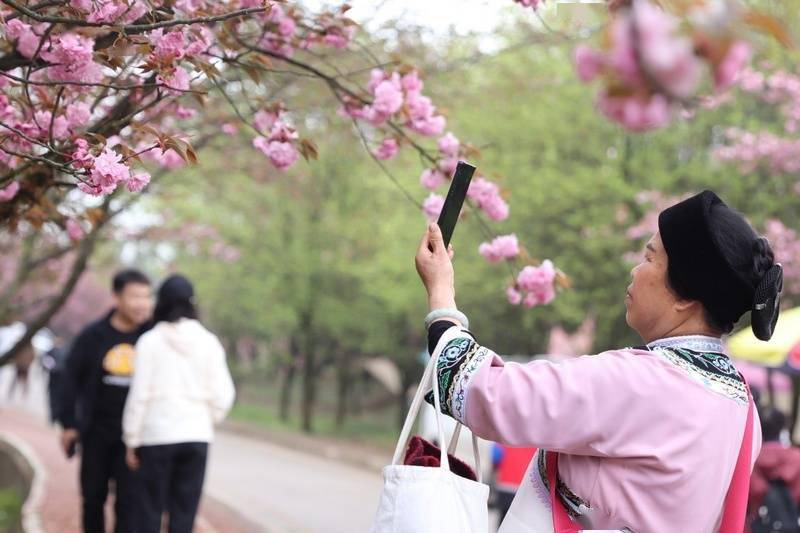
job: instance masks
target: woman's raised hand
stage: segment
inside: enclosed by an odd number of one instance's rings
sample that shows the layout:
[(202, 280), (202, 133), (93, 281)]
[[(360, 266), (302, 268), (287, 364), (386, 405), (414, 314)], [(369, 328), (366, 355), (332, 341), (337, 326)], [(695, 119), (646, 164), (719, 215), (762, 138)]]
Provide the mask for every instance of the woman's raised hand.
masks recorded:
[(452, 246), (445, 248), (441, 231), (438, 225), (434, 222), (429, 225), (421, 240), (415, 259), (416, 269), (428, 293), (429, 305), (431, 309), (440, 308), (455, 307), (454, 272), (452, 261), (454, 254)]

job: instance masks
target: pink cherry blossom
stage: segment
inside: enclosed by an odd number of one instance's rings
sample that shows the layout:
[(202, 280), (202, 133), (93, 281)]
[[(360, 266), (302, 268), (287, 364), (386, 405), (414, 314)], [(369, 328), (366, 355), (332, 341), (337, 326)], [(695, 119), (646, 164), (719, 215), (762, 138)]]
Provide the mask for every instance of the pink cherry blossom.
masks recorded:
[(172, 149), (170, 149), (163, 151), (159, 149), (155, 149), (149, 151), (144, 154), (144, 157), (154, 162), (164, 169), (173, 170), (183, 167), (186, 163), (184, 159), (176, 152)]
[(5, 32), (8, 38), (17, 40), (17, 49), (21, 55), (27, 58), (31, 58), (34, 54), (39, 46), (41, 39), (41, 34), (37, 34), (33, 27), (17, 18), (7, 22)]
[(489, 202), (481, 206), (491, 220), (496, 221), (502, 221), (508, 218), (510, 210), (509, 206), (502, 197), (498, 196), (492, 198)]
[(278, 120), (279, 116), (280, 115), (272, 111), (268, 111), (262, 109), (255, 113), (253, 120), (256, 127), (259, 131), (264, 132), (269, 132), (272, 128), (273, 124)]
[(76, 102), (69, 104), (66, 108), (65, 115), (68, 123), (68, 127), (73, 131), (88, 126), (91, 116), (89, 105), (83, 102)]
[(601, 93), (598, 99), (597, 106), (605, 116), (633, 131), (643, 131), (663, 127), (669, 122), (671, 110), (666, 98), (660, 94), (656, 94), (647, 99), (638, 96), (624, 97), (615, 97), (609, 96), (605, 93)]
[(323, 43), (336, 48), (342, 49), (347, 47), (354, 37), (356, 29), (354, 26), (348, 26), (342, 27), (334, 26), (328, 28), (323, 38)]
[(106, 147), (98, 156), (94, 158), (94, 163), (89, 176), (88, 183), (82, 183), (79, 185), (84, 185), (84, 192), (94, 195), (109, 194), (115, 190), (120, 182), (126, 182), (130, 177), (130, 168), (121, 162), (121, 155)]
[(751, 53), (750, 45), (743, 41), (737, 41), (731, 45), (723, 61), (718, 65), (714, 75), (715, 88), (719, 91), (727, 90), (734, 82), (737, 76), (745, 66), (749, 60)]
[(271, 32), (266, 32), (263, 37), (259, 42), (259, 45), (266, 50), (283, 57), (289, 58), (293, 56), (294, 52), (294, 48), (289, 40), (285, 37), (277, 33)]
[(536, 10), (539, 6), (540, 4), (544, 2), (544, 0), (516, 0), (514, 1), (518, 3), (524, 7), (528, 7), (533, 9)]
[(370, 71), (370, 80), (367, 85), (367, 89), (374, 94), (375, 90), (379, 84), (387, 78), (386, 72), (381, 69), (375, 68)]
[(426, 199), (423, 204), (423, 211), (430, 222), (436, 221), (438, 218), (444, 205), (444, 198), (438, 194), (431, 193)]
[(764, 90), (765, 84), (765, 77), (764, 73), (748, 68), (744, 68), (740, 73), (738, 80), (738, 84), (741, 89), (747, 92), (754, 93), (759, 93)]
[(278, 33), (285, 37), (290, 37), (295, 34), (296, 28), (296, 23), (293, 17), (289, 16), (284, 16), (280, 21), (278, 25)]
[(84, 231), (79, 222), (73, 218), (68, 218), (65, 223), (65, 225), (68, 237), (73, 241), (77, 241), (81, 239), (84, 235)]
[(206, 6), (205, 0), (176, 0), (175, 7), (181, 11), (189, 15), (194, 14), (198, 10)]
[(374, 153), (375, 157), (380, 160), (385, 160), (392, 159), (398, 152), (398, 144), (396, 139), (391, 138), (383, 140), (379, 147)]
[(530, 307), (549, 304), (555, 297), (555, 289), (554, 284), (556, 276), (556, 272), (554, 266), (550, 260), (545, 260), (540, 266), (536, 267), (528, 265), (522, 269), (517, 278), (517, 287), (522, 291), (527, 293), (523, 300), (523, 305)]
[(169, 92), (175, 95), (179, 95), (189, 90), (190, 86), (189, 74), (183, 67), (176, 67), (171, 74), (166, 76), (159, 74), (156, 79), (157, 83), (162, 84), (169, 88)]
[(403, 76), (401, 82), (403, 90), (408, 94), (420, 94), (424, 86), (423, 82), (420, 79), (416, 70), (414, 70)]
[(605, 62), (623, 82), (632, 86), (640, 86), (642, 83), (642, 77), (640, 72), (632, 39), (632, 31), (631, 27), (632, 21), (630, 15), (621, 15), (612, 21), (611, 29), (612, 47)]
[(128, 6), (123, 3), (118, 2), (114, 0), (96, 0), (95, 4), (91, 10), (87, 20), (90, 22), (111, 22), (115, 20), (127, 10)]
[(391, 115), (379, 111), (372, 106), (368, 106), (363, 107), (361, 114), (370, 124), (377, 127), (382, 125), (390, 119)]
[(237, 131), (237, 129), (235, 125), (231, 123), (224, 123), (221, 128), (222, 132), (227, 135), (231, 136), (236, 135)]
[(47, 69), (47, 73), (52, 81), (98, 83), (102, 77), (101, 67), (93, 61), (94, 39), (73, 33), (64, 33), (52, 39), (52, 46), (44, 48), (40, 53), (43, 59), (54, 65)]
[(447, 182), (447, 177), (438, 170), (436, 169), (425, 169), (420, 178), (421, 185), (426, 188), (432, 190), (436, 189)]
[(143, 190), (150, 182), (151, 178), (150, 174), (146, 172), (143, 172), (133, 175), (127, 180), (126, 185), (127, 189), (131, 192), (139, 192)]
[(768, 219), (765, 224), (765, 234), (775, 252), (775, 260), (783, 265), (784, 271), (784, 298), (800, 296), (800, 240), (796, 231), (786, 226), (779, 219)]
[(406, 101), (411, 120), (420, 120), (425, 119), (431, 116), (435, 110), (430, 98), (413, 93), (409, 93)]
[(452, 176), (457, 168), (458, 161), (458, 157), (449, 157), (444, 159), (440, 160), (438, 166), (441, 172), (447, 176)]
[(75, 149), (71, 155), (71, 164), (77, 168), (83, 169), (90, 168), (94, 161), (94, 157), (89, 151), (89, 143), (84, 139), (80, 138), (75, 141)]
[(391, 115), (398, 111), (403, 106), (403, 94), (399, 83), (394, 80), (385, 80), (378, 84), (374, 92), (375, 98), (372, 104), (372, 108), (377, 112), (384, 115)]
[(479, 247), (479, 252), (489, 263), (496, 263), (506, 259), (510, 259), (516, 257), (520, 251), (517, 237), (513, 234), (495, 237), (491, 242), (484, 242)]
[(579, 77), (584, 82), (589, 82), (595, 78), (600, 72), (604, 64), (604, 56), (594, 50), (589, 46), (585, 44), (580, 44), (575, 49), (573, 54), (574, 60)]
[(702, 61), (695, 55), (693, 41), (677, 32), (679, 20), (650, 2), (636, 2), (633, 7), (633, 17), (639, 39), (638, 45), (642, 61), (649, 75), (654, 79), (674, 97), (686, 98), (695, 92), (700, 81), (703, 67)]
[(490, 181), (482, 177), (478, 177), (472, 181), (466, 195), (470, 198), (494, 221), (501, 221), (506, 219), (509, 214), (509, 208), (507, 204), (500, 195), (500, 191), (498, 186)]
[(447, 132), (445, 135), (438, 140), (437, 145), (438, 148), (441, 153), (446, 156), (457, 156), (460, 146), (460, 142), (451, 132)]
[[(38, 137), (45, 139), (49, 137), (51, 124), (52, 112), (41, 110), (34, 113), (35, 121), (39, 129)], [(52, 121), (52, 134), (54, 139), (61, 140), (65, 138), (69, 135), (69, 129), (67, 117), (62, 116), (56, 116)]]
[(164, 30), (159, 28), (150, 33), (150, 40), (154, 43), (153, 56), (158, 60), (165, 63), (170, 63), (184, 57), (186, 45), (184, 34), (180, 31), (173, 31), (164, 33)]
[(299, 155), (295, 147), (290, 142), (272, 141), (260, 136), (253, 139), (253, 146), (260, 149), (270, 160), (273, 165), (280, 170), (285, 170), (294, 164), (297, 160)]
[(5, 202), (9, 201), (14, 198), (17, 194), (20, 188), (18, 181), (12, 181), (12, 182), (0, 189), (0, 202)]
[(295, 129), (288, 124), (288, 123), (281, 119), (275, 122), (272, 126), (269, 136), (269, 141), (277, 141), (286, 142), (295, 140), (299, 138), (299, 136)]
[(410, 129), (422, 135), (429, 136), (434, 136), (440, 134), (444, 129), (446, 125), (446, 121), (444, 117), (440, 115), (419, 119), (414, 119), (409, 125)]
[(197, 113), (197, 109), (189, 108), (181, 106), (177, 106), (175, 110), (175, 114), (178, 118), (183, 119), (188, 119), (193, 118)]
[(522, 300), (522, 295), (514, 286), (510, 286), (506, 288), (506, 293), (508, 301), (511, 305), (519, 305)]

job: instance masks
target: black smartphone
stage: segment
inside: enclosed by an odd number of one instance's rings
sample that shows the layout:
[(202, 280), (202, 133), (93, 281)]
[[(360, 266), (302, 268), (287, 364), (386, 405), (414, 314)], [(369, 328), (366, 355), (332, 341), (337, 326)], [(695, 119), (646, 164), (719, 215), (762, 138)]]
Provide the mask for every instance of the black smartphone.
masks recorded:
[(456, 168), (445, 202), (437, 222), (442, 232), (444, 240), (445, 248), (449, 245), (463, 205), (472, 177), (477, 168), (463, 161), (459, 161)]

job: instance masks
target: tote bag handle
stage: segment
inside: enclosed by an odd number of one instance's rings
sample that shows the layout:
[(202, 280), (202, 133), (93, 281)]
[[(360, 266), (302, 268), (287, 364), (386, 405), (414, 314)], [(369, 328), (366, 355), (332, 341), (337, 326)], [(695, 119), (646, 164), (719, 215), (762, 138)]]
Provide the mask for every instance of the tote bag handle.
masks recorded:
[[(437, 431), (440, 444), (440, 467), (450, 471), (448, 453), (453, 453), (457, 444), (462, 424), (458, 423), (448, 444), (443, 431), (440, 394), (436, 377), (437, 361), (446, 343), (440, 343), (442, 347), (430, 357), (411, 404), (399, 437), (392, 460), (392, 465), (398, 465), (402, 463), (402, 459), (414, 425), (424, 401), (425, 395), (431, 386), (433, 391)], [(472, 433), (473, 451), (478, 482), (482, 482), (482, 476), (476, 436)]]

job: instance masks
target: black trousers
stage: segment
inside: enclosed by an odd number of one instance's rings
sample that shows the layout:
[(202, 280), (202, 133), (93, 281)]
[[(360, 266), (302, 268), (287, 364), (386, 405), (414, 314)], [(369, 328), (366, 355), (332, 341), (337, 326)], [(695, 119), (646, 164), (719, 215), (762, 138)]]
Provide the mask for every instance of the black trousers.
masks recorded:
[(137, 501), (140, 507), (137, 513), (138, 533), (160, 533), (163, 513), (168, 513), (168, 533), (191, 533), (202, 493), (208, 450), (208, 443), (179, 443), (166, 445), (144, 446), (137, 449), (140, 465), (138, 475), (142, 488), (142, 495)]
[(115, 533), (133, 533), (135, 530), (132, 522), (134, 501), (138, 494), (135, 478), (125, 464), (125, 446), (118, 431), (95, 428), (91, 428), (81, 434), (81, 458), (80, 479), (82, 498), (82, 520), (85, 533), (106, 533), (104, 509), (109, 490), (109, 483), (113, 479), (115, 487)]
[(516, 493), (511, 491), (499, 490), (498, 488), (497, 493), (498, 523), (502, 523), (512, 503)]

